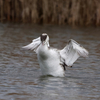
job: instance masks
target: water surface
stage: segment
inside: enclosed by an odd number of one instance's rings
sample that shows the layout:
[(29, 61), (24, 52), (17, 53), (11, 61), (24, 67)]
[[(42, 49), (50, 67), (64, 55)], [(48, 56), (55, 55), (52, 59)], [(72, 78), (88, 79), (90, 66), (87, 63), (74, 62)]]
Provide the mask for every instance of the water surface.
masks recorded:
[[(100, 100), (100, 28), (91, 27), (85, 28), (79, 27), (81, 28), (73, 28), (65, 26), (61, 26), (43, 25), (44, 26), (38, 25), (25, 25), (5, 24), (0, 24), (0, 100)], [(32, 39), (39, 37), (43, 32), (45, 32), (49, 34), (50, 38), (50, 42), (51, 46), (61, 49), (66, 45), (69, 39), (74, 39), (87, 49), (90, 53), (88, 58), (81, 58), (77, 60), (74, 64), (72, 68), (67, 68), (66, 73), (64, 78), (50, 77), (49, 76), (45, 77), (41, 76), (41, 71), (38, 63), (36, 54), (32, 51), (27, 50), (23, 50), (21, 47), (28, 44), (32, 41)]]

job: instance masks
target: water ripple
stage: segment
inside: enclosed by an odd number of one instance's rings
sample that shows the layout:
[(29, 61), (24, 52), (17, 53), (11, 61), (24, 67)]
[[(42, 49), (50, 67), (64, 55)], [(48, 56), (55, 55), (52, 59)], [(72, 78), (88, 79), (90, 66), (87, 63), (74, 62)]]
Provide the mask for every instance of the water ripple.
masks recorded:
[[(94, 27), (86, 28), (74, 28), (63, 26), (58, 26), (46, 25), (42, 26), (36, 25), (22, 25), (4, 24), (0, 24), (0, 99), (3, 100), (52, 100), (86, 100), (99, 100), (100, 98), (100, 69), (99, 64), (100, 66), (100, 33), (99, 35), (100, 29), (98, 28), (92, 28)], [(55, 77), (47, 76), (41, 76), (41, 71), (38, 63), (36, 54), (32, 51), (23, 50), (21, 47), (25, 45), (26, 45), (32, 41), (32, 39), (37, 38), (42, 32), (45, 32), (49, 34), (51, 39), (50, 38), (50, 42), (51, 46), (61, 49), (65, 46), (69, 39), (74, 39), (86, 48), (88, 49), (90, 54), (88, 58), (84, 59), (84, 58), (77, 59), (79, 60), (74, 64), (72, 68), (67, 68), (66, 74), (64, 78)]]

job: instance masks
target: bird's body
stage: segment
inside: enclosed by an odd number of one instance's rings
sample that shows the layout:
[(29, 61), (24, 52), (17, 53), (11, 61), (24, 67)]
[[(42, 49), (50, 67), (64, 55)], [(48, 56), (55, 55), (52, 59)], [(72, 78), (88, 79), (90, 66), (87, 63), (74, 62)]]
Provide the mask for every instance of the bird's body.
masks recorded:
[(28, 45), (23, 47), (24, 48), (34, 50), (36, 52), (40, 67), (43, 75), (47, 75), (58, 76), (63, 77), (65, 73), (66, 66), (72, 66), (73, 64), (80, 56), (87, 57), (88, 53), (88, 51), (79, 45), (76, 41), (72, 40), (71, 39), (65, 48), (61, 50), (55, 49), (50, 47), (49, 42), (49, 36), (46, 34), (42, 34), (41, 37), (40, 37), (36, 39), (34, 39), (32, 43)]
[(48, 45), (42, 45), (42, 43), (38, 49), (38, 51), (37, 55), (38, 59), (41, 69), (43, 75), (47, 75), (60, 76), (64, 76), (64, 70), (61, 64), (60, 55), (59, 56), (59, 51), (55, 49), (51, 49), (46, 46)]

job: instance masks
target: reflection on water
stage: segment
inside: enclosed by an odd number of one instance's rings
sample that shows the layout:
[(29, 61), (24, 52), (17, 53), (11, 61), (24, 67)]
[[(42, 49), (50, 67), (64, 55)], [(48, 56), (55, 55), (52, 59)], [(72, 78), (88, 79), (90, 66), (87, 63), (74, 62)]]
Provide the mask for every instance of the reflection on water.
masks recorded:
[[(99, 35), (100, 29), (98, 28), (91, 27), (85, 28), (74, 28), (63, 26), (53, 26), (49, 25), (45, 26), (33, 25), (22, 25), (4, 24), (0, 24), (0, 100), (86, 100), (99, 100), (100, 98), (100, 33)], [(64, 78), (57, 78), (48, 76), (46, 77), (41, 76), (41, 71), (38, 64), (36, 54), (32, 51), (23, 50), (21, 47), (25, 45), (26, 45), (32, 41), (32, 39), (36, 38), (43, 32), (49, 33), (50, 37), (50, 42), (51, 46), (56, 47), (61, 49), (62, 48), (66, 45), (67, 41), (72, 38), (81, 44), (86, 48), (88, 49), (90, 53), (89, 57), (85, 59), (83, 58), (78, 59), (78, 61), (74, 64), (72, 68), (67, 68), (66, 74)]]

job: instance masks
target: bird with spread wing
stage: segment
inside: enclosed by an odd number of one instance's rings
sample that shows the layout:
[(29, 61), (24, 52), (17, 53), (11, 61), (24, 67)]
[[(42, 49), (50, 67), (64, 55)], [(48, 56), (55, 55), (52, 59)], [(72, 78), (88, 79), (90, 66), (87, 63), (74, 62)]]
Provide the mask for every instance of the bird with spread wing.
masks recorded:
[(55, 48), (51, 48), (49, 44), (49, 36), (45, 33), (44, 32), (41, 36), (36, 39), (33, 40), (31, 44), (30, 42), (30, 44), (23, 47), (23, 48), (33, 50), (36, 52), (40, 67), (43, 75), (49, 75), (63, 77), (65, 74), (66, 66), (70, 66), (71, 67), (76, 60), (81, 56), (83, 57), (87, 57), (89, 53), (88, 52), (87, 50), (78, 44), (75, 40), (71, 39), (69, 41), (65, 47), (61, 50), (59, 50)]

